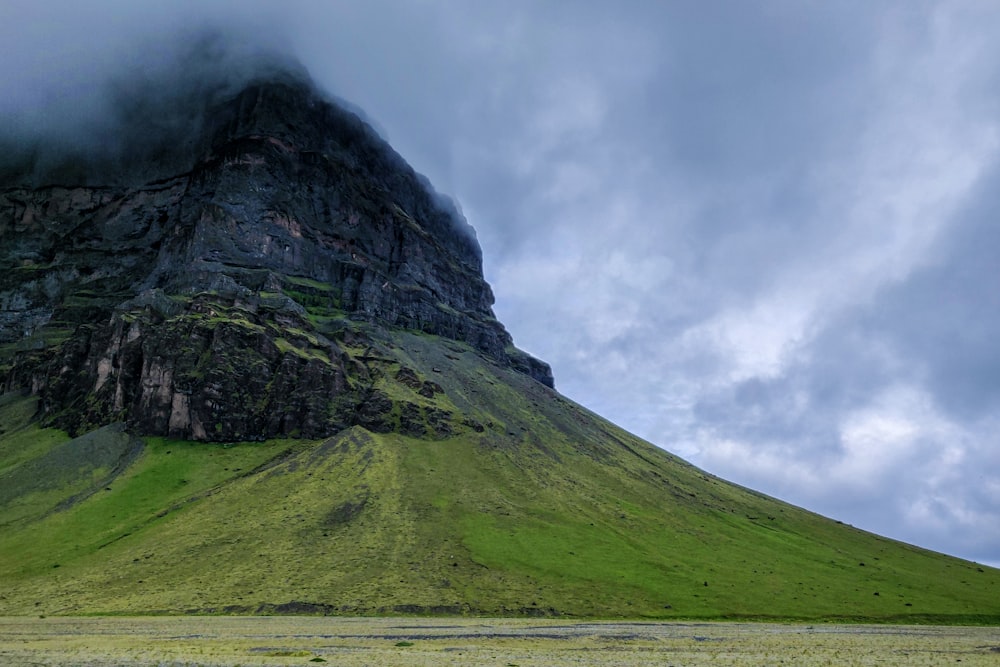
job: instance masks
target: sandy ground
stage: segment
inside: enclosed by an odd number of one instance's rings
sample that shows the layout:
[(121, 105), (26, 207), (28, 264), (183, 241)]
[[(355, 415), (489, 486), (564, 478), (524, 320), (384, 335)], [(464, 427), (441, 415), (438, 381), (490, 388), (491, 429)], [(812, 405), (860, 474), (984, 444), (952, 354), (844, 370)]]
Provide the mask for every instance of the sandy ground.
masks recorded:
[(702, 623), (571, 622), (557, 620), (283, 617), (27, 618), (0, 618), (0, 666), (191, 666), (324, 665), (445, 665), (517, 667), (560, 665), (614, 666), (651, 665), (697, 666), (702, 665), (768, 666), (781, 665), (956, 665), (1000, 665), (1000, 627), (972, 627)]

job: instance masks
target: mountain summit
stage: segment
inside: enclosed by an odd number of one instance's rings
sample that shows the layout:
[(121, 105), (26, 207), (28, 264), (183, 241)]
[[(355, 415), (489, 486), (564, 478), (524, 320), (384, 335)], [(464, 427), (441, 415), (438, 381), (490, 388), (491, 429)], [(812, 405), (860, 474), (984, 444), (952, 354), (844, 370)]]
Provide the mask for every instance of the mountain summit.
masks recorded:
[(11, 269), (0, 280), (6, 389), (29, 388), (41, 398), (43, 420), (76, 433), (121, 420), (141, 434), (221, 441), (287, 436), (320, 437), (354, 424), (378, 429), (403, 407), (371, 388), (372, 378), (362, 356), (349, 354), (344, 347), (366, 345), (359, 322), (419, 331), (466, 343), (496, 362), (517, 369), (552, 387), (550, 367), (518, 350), (491, 310), (493, 295), (482, 274), (481, 253), (473, 231), (449, 201), (436, 193), (362, 119), (320, 96), (307, 80), (289, 74), (251, 82), (233, 97), (217, 102), (187, 98), (183, 114), (194, 134), (167, 136), (160, 130), (131, 152), (77, 174), (67, 164), (50, 171), (43, 186), (7, 188), (0, 195), (0, 262)]
[(188, 86), (178, 95), (119, 96), (119, 129), (98, 149), (84, 141), (63, 152), (21, 145), (5, 159), (0, 196), (0, 614), (186, 613), (459, 614), (673, 618), (832, 618), (1000, 623), (1000, 572), (875, 536), (718, 479), (614, 426), (555, 392), (549, 366), (516, 349), (491, 310), (492, 294), (482, 275), (480, 250), (469, 224), (356, 115), (323, 97), (302, 75), (277, 72), (233, 87)]

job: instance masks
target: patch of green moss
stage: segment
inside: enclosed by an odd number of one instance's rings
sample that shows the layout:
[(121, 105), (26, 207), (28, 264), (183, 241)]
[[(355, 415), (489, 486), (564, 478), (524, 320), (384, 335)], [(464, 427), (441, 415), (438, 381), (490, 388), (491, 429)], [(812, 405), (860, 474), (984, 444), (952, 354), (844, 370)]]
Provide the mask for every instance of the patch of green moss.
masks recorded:
[(312, 289), (327, 292), (332, 291), (336, 288), (332, 284), (315, 280), (308, 278), (296, 276), (289, 276), (287, 275), (283, 277), (287, 282)]
[(332, 303), (331, 297), (325, 293), (310, 293), (286, 289), (283, 293), (307, 309), (314, 308), (324, 308)]
[(460, 317), (462, 314), (458, 311), (449, 305), (443, 302), (436, 302), (435, 307), (439, 310), (452, 316)]
[(274, 339), (274, 343), (282, 353), (291, 353), (305, 360), (320, 360), (327, 364), (331, 363), (329, 355), (323, 350), (312, 347), (303, 348), (296, 345), (284, 338), (280, 337)]

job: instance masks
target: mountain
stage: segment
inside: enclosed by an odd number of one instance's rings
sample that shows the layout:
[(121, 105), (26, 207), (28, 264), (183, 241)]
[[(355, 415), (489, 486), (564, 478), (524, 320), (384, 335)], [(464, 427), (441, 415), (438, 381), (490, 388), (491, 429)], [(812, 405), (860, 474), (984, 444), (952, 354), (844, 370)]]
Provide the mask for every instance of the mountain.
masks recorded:
[(323, 95), (297, 70), (280, 70), (230, 86), (191, 86), (155, 99), (123, 97), (118, 140), (98, 150), (21, 147), (9, 153), (0, 196), (0, 477), (0, 614), (179, 613), (417, 613), (586, 616), (846, 618), (997, 622), (1000, 618), (1000, 572), (865, 533), (716, 478), (610, 424), (558, 394), (548, 365), (519, 350), (494, 315), (475, 234), (450, 201), (434, 192), (359, 116)]
[(518, 351), (490, 309), (494, 298), (482, 275), (480, 250), (469, 225), (356, 116), (324, 101), (306, 82), (288, 79), (252, 83), (230, 99), (190, 114), (199, 132), (111, 176), (111, 185), (63, 184), (9, 188), (0, 195), (2, 256), (3, 335), (8, 388), (29, 387), (40, 396), (44, 420), (76, 434), (113, 421), (126, 421), (140, 433), (219, 441), (285, 436), (322, 437), (357, 422), (377, 430), (390, 422), (391, 401), (375, 390), (364, 355), (348, 354), (346, 346), (366, 344), (355, 332), (360, 322), (413, 329), (468, 343), (491, 358), (552, 385), (548, 366)]

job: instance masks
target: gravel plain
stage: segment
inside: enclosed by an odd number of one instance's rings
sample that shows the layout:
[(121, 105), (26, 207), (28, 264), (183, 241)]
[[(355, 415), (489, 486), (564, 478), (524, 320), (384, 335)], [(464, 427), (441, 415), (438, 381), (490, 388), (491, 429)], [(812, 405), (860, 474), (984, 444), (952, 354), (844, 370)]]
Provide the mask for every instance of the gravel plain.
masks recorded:
[(706, 665), (760, 666), (791, 665), (814, 666), (958, 665), (962, 667), (1000, 664), (1000, 627), (670, 622), (581, 622), (558, 620), (451, 618), (227, 617), (140, 617), (36, 618), (0, 617), (0, 665), (116, 667), (321, 665), (354, 666), (383, 665), (445, 665), (519, 667), (561, 665), (610, 666), (671, 665), (682, 667)]

